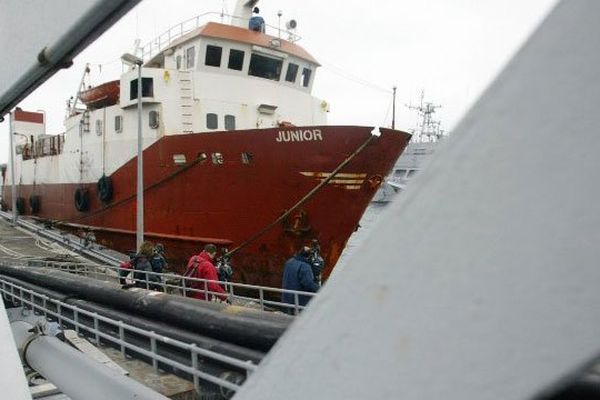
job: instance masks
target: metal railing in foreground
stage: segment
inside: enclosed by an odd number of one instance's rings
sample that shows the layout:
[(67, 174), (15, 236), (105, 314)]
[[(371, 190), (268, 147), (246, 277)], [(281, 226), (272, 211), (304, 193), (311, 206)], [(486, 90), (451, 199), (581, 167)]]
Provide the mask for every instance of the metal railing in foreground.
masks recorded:
[[(43, 259), (35, 260), (28, 256), (14, 253), (7, 249), (11, 265), (36, 265), (65, 270), (101, 280), (117, 280), (121, 270), (124, 273), (128, 271), (119, 267), (120, 260), (98, 249), (93, 248), (72, 239), (61, 232), (47, 229), (30, 221), (19, 219), (18, 223), (20, 227), (52, 241), (64, 245), (86, 257), (90, 257), (101, 264), (91, 263), (47, 261)], [(316, 293), (281, 289), (263, 286), (228, 282), (214, 281), (227, 290), (231, 300), (246, 306), (255, 307), (265, 311), (276, 310), (282, 310), (289, 314), (296, 315), (305, 307), (301, 305), (301, 299), (310, 299)], [(127, 279), (130, 283), (143, 288), (159, 290), (173, 294), (178, 294), (189, 297), (194, 293), (204, 293), (204, 298), (213, 297), (217, 294), (208, 289), (209, 280), (186, 277), (177, 274), (148, 272), (133, 271)], [(283, 293), (289, 293), (292, 300), (291, 304), (275, 300), (280, 299)], [(0, 217), (10, 220), (10, 213), (0, 212)], [(200, 286), (200, 289), (191, 287)]]
[[(61, 328), (72, 327), (78, 333), (86, 336), (97, 345), (104, 343), (119, 347), (123, 356), (132, 353), (150, 360), (154, 370), (158, 372), (160, 366), (167, 366), (175, 370), (182, 371), (191, 376), (196, 390), (200, 391), (200, 380), (219, 386), (222, 391), (237, 391), (241, 385), (221, 377), (200, 370), (199, 366), (208, 359), (228, 366), (237, 371), (244, 371), (246, 376), (257, 369), (257, 365), (249, 361), (244, 361), (205, 349), (200, 348), (196, 345), (187, 343), (124, 323), (65, 303), (7, 281), (0, 278), (0, 291), (3, 297), (15, 304), (29, 309), (33, 312), (42, 315), (47, 319), (58, 322)], [(171, 359), (159, 353), (158, 349), (160, 344), (175, 348), (179, 351), (189, 355), (189, 363), (185, 363)], [(128, 333), (137, 335), (146, 339), (148, 345), (143, 347), (128, 340)], [(106, 329), (107, 325), (113, 329)]]
[[(111, 266), (92, 264), (80, 264), (51, 261), (40, 261), (35, 264), (101, 280), (127, 284), (151, 290), (155, 290), (186, 297), (194, 297), (195, 293), (202, 294), (204, 299), (213, 299), (217, 301), (221, 293), (210, 290), (210, 284), (215, 283), (219, 285), (227, 292), (229, 300), (235, 304), (267, 311), (283, 311), (292, 315), (298, 315), (305, 306), (301, 304), (304, 300), (312, 298), (317, 293), (291, 290), (223, 281), (216, 281), (182, 276), (177, 274), (143, 271)], [(274, 299), (281, 299), (282, 293), (289, 293), (292, 300), (291, 304)]]

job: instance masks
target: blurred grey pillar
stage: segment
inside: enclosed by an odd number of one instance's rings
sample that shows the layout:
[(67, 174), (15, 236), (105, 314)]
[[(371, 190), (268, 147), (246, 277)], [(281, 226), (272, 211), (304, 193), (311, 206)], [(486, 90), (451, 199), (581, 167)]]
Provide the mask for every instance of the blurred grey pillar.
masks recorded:
[(570, 0), (559, 3), (459, 124), (428, 165), (372, 227), (372, 233), (341, 269), (337, 269), (322, 291), (294, 323), (236, 395), (235, 400), (303, 399), (502, 400), (530, 399), (600, 353), (600, 183), (600, 77), (600, 2), (596, 0)]
[(22, 354), (23, 361), (46, 378), (68, 396), (74, 400), (103, 400), (108, 399), (131, 400), (169, 400), (164, 396), (158, 393), (117, 371), (113, 370), (80, 352), (52, 336), (31, 334), (32, 325), (23, 321), (16, 321), (11, 324), (13, 335)]
[(142, 70), (143, 60), (135, 55), (128, 53), (126, 53), (121, 56), (122, 61), (132, 66), (136, 65), (138, 70), (137, 91), (137, 117), (138, 121), (137, 132), (137, 203), (136, 226), (136, 250), (139, 250), (144, 239), (144, 214), (143, 163), (143, 145), (142, 122)]
[(142, 62), (137, 63), (138, 69), (138, 91), (137, 108), (138, 126), (137, 139), (138, 143), (137, 156), (137, 216), (136, 242), (137, 246), (135, 250), (139, 250), (144, 239), (144, 191), (143, 184), (144, 180), (143, 175), (143, 146), (142, 123)]
[(14, 146), (14, 114), (11, 112), (9, 115), (9, 144), (11, 176), (11, 185), (12, 207), (12, 224), (16, 226), (17, 218), (16, 200), (17, 196), (16, 194), (15, 177), (15, 166), (14, 155), (15, 151)]
[(26, 379), (13, 337), (3, 301), (0, 298), (0, 386), (2, 390), (0, 398), (14, 400), (31, 400), (31, 396)]

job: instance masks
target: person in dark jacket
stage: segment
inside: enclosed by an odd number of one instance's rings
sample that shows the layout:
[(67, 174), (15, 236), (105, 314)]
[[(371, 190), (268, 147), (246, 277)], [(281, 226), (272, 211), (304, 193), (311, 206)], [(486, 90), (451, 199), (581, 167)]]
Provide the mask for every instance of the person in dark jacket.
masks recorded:
[(207, 281), (187, 281), (185, 286), (197, 290), (193, 291), (189, 291), (188, 296), (200, 300), (207, 300), (207, 294), (209, 299), (216, 297), (225, 302), (228, 301), (228, 293), (217, 283), (218, 279), (218, 275), (217, 270), (213, 263), (213, 261), (217, 253), (217, 249), (215, 245), (211, 244), (207, 244), (202, 252), (197, 255), (191, 257), (188, 263), (184, 276), (191, 278), (202, 279)]
[[(309, 259), (311, 250), (308, 246), (304, 246), (300, 251), (285, 263), (282, 282), (282, 288), (286, 290), (291, 290), (311, 292), (317, 292), (320, 286), (315, 282), (314, 277)], [(282, 292), (282, 303), (295, 304), (295, 295), (292, 293)], [(298, 295), (298, 305), (305, 306), (310, 299), (310, 296)], [(290, 308), (285, 311), (292, 313), (293, 309)]]
[(152, 257), (150, 258), (151, 270), (156, 274), (149, 274), (150, 281), (153, 282), (150, 286), (151, 289), (161, 291), (164, 289), (163, 281), (160, 275), (155, 275), (164, 273), (168, 266), (164, 252), (164, 247), (161, 243), (157, 243), (154, 248)]
[(148, 272), (153, 272), (151, 261), (153, 254), (154, 247), (152, 242), (146, 241), (142, 243), (138, 252), (133, 259), (132, 262), (134, 272), (133, 275), (136, 287), (149, 288), (152, 282), (156, 281), (157, 276), (145, 273)]

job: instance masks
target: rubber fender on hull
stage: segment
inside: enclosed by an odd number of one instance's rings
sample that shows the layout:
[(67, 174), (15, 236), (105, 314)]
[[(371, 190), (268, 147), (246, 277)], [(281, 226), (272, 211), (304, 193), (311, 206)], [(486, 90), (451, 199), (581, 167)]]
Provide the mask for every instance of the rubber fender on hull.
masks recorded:
[(75, 190), (74, 199), (74, 203), (77, 210), (81, 212), (84, 212), (89, 210), (90, 202), (89, 196), (89, 192), (87, 188), (79, 188)]
[(112, 179), (104, 174), (97, 182), (97, 186), (98, 198), (103, 202), (108, 202), (112, 199), (113, 191)]
[(40, 211), (41, 207), (41, 197), (38, 195), (33, 195), (29, 197), (29, 202), (32, 214), (36, 214)]
[(25, 212), (25, 204), (26, 206), (25, 199), (22, 197), (17, 197), (16, 202), (16, 208), (19, 215), (23, 215)]

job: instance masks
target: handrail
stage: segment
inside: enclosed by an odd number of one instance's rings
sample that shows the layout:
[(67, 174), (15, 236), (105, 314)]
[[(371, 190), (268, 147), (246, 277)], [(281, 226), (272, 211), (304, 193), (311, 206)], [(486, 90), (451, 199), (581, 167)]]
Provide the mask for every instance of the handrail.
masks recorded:
[[(48, 316), (57, 321), (62, 327), (68, 324), (74, 326), (77, 332), (83, 330), (98, 340), (102, 339), (107, 342), (112, 342), (120, 347), (122, 353), (128, 350), (151, 359), (153, 367), (157, 370), (159, 362), (179, 370), (184, 371), (193, 376), (196, 389), (200, 389), (197, 383), (198, 378), (236, 392), (241, 386), (222, 378), (197, 369), (198, 357), (205, 357), (245, 371), (247, 375), (256, 370), (257, 366), (250, 361), (244, 361), (205, 349), (199, 348), (195, 345), (139, 328), (129, 324), (106, 317), (54, 299), (0, 278), (0, 291), (4, 297), (10, 299), (28, 307), (34, 312), (38, 311), (48, 318)], [(152, 343), (160, 342), (188, 352), (191, 358), (190, 365), (168, 358), (158, 353), (155, 345), (151, 345), (150, 349), (140, 347), (127, 341), (126, 331), (145, 337)], [(116, 328), (114, 336), (99, 328), (99, 321)], [(84, 324), (81, 319), (82, 315), (92, 319), (93, 324)], [(73, 317), (69, 318), (63, 314), (64, 309), (72, 312)], [(50, 304), (54, 306), (54, 310), (50, 308)]]
[[(193, 17), (173, 26), (141, 47), (141, 58), (146, 62), (159, 53), (168, 47), (171, 43), (198, 28), (207, 22), (211, 22), (210, 17), (219, 16), (222, 24), (225, 17), (245, 22), (249, 21), (248, 19), (233, 15), (220, 12), (207, 12)], [(290, 42), (296, 42), (302, 38), (293, 32), (266, 24), (265, 25), (269, 32), (273, 32), (273, 36), (279, 37), (283, 34), (287, 35)]]
[[(140, 287), (150, 290), (156, 290), (189, 298), (190, 293), (203, 293), (205, 299), (217, 301), (219, 293), (209, 290), (209, 283), (219, 284), (228, 294), (229, 299), (235, 304), (264, 311), (275, 311), (280, 310), (292, 315), (298, 315), (305, 307), (300, 304), (301, 297), (310, 298), (314, 297), (318, 293), (231, 282), (188, 277), (171, 273), (161, 273), (123, 268), (110, 265), (89, 264), (41, 260), (34, 262), (36, 266), (41, 266), (89, 277), (100, 280), (118, 283), (121, 279), (126, 280), (128, 285)], [(294, 300), (293, 304), (287, 303), (273, 299), (280, 298), (283, 293), (290, 293)], [(191, 288), (193, 282), (200, 283), (201, 289)], [(31, 260), (27, 263), (21, 263), (25, 266), (32, 265)], [(5, 265), (1, 260), (0, 265)]]

